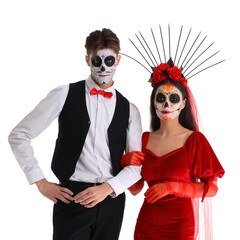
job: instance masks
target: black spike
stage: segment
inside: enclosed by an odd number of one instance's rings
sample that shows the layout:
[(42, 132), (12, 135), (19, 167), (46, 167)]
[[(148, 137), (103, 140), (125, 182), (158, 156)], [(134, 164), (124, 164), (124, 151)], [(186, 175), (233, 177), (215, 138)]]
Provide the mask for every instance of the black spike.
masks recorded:
[(120, 53), (120, 54), (125, 56), (135, 61), (143, 67), (150, 73), (153, 73), (147, 69), (144, 65), (135, 59), (130, 56), (123, 53)]
[(179, 37), (176, 51), (174, 61), (174, 65), (175, 63), (177, 54), (179, 46), (181, 36), (182, 32), (183, 25), (182, 24)]
[(206, 48), (200, 55), (196, 58), (195, 59), (188, 67), (188, 68), (184, 70), (183, 75), (186, 71), (187, 72), (188, 69), (192, 66), (194, 62), (196, 62), (197, 59), (205, 52), (214, 44), (214, 42)]
[(191, 32), (192, 28), (190, 28), (189, 32), (184, 45), (182, 50), (178, 61), (177, 66), (179, 65), (179, 62), (182, 56), (184, 50), (189, 37)]
[(181, 65), (182, 67), (183, 65), (183, 64), (185, 61), (192, 48), (195, 44), (197, 40), (201, 33), (202, 32), (200, 32), (193, 43), (190, 49), (184, 59)]
[(169, 60), (171, 57), (171, 45), (170, 32), (170, 24), (168, 24), (168, 28), (169, 42)]
[(155, 64), (150, 56), (148, 52), (139, 38), (136, 34), (135, 35), (142, 46), (148, 56), (151, 61), (153, 65), (154, 67), (155, 65)]
[(194, 76), (203, 71), (214, 66), (223, 62), (227, 60), (223, 60), (219, 62), (218, 62), (207, 67), (192, 75), (187, 79), (189, 79)]
[(166, 57), (164, 45), (162, 33), (161, 26), (159, 25), (161, 37), (163, 49), (165, 61), (166, 64)]
[(206, 59), (198, 65), (192, 70), (188, 73), (187, 73), (185, 77), (187, 77), (189, 74), (195, 70), (200, 66), (211, 58), (219, 52), (218, 50), (217, 52), (216, 52), (212, 55)]
[(148, 62), (144, 56), (136, 46), (131, 40), (132, 39), (129, 39), (130, 41), (137, 50), (141, 55), (150, 67), (152, 67)]
[(174, 62), (173, 64), (172, 58), (170, 58), (167, 63), (170, 67), (174, 67)]
[(155, 57), (154, 56), (150, 48), (145, 39), (141, 33), (139, 30), (139, 32), (140, 34), (145, 43), (149, 50), (156, 63), (157, 66), (158, 64)]
[(205, 37), (198, 46), (189, 59), (185, 65), (184, 67), (183, 65), (183, 70), (185, 68), (193, 56), (197, 51), (206, 38), (208, 36), (205, 36)]
[[(161, 64), (162, 62), (159, 51), (156, 41), (154, 34), (152, 30), (152, 27), (151, 30), (152, 34), (155, 44), (158, 54), (160, 61)], [(159, 65), (159, 64), (158, 63), (158, 65)]]

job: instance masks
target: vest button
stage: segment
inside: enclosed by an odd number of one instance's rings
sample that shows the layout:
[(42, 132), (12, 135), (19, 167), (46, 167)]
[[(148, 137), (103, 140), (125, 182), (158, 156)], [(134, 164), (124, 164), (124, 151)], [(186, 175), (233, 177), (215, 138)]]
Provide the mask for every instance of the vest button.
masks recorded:
[(91, 123), (89, 119), (88, 124), (90, 124)]

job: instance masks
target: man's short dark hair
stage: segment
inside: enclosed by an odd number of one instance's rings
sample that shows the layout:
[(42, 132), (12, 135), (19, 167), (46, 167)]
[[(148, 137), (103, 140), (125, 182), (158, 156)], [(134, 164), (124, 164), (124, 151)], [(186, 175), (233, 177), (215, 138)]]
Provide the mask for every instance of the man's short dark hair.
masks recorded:
[(90, 33), (90, 35), (86, 38), (86, 42), (85, 47), (87, 51), (87, 55), (89, 55), (91, 52), (93, 57), (96, 57), (96, 54), (98, 50), (107, 48), (111, 49), (117, 54), (119, 53), (120, 49), (120, 42), (116, 34), (109, 29), (103, 28), (102, 31), (98, 30), (95, 31)]

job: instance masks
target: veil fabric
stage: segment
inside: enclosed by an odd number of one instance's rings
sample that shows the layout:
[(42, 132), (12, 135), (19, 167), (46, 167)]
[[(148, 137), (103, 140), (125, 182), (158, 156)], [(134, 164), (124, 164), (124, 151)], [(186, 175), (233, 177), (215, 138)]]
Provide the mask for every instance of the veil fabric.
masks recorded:
[[(202, 203), (199, 198), (192, 198), (192, 203), (194, 212), (195, 224), (195, 233), (194, 240), (213, 240), (212, 216), (212, 209), (211, 198), (205, 197)], [(189, 87), (186, 84), (185, 88), (186, 87), (188, 94), (189, 101), (191, 106), (192, 113), (195, 121), (196, 127), (196, 129), (202, 132), (204, 130), (203, 129), (196, 102), (192, 93)], [(198, 179), (196, 179), (196, 181), (201, 181)]]

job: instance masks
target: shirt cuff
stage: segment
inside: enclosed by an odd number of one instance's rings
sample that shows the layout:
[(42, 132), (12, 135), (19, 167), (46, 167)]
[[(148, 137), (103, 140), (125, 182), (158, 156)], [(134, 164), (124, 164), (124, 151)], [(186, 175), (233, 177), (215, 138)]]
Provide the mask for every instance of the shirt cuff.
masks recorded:
[(25, 174), (30, 185), (31, 184), (32, 184), (40, 180), (45, 178), (42, 171), (39, 167), (35, 168), (34, 168), (30, 170)]
[(114, 193), (109, 196), (113, 197), (117, 197), (120, 194), (124, 192), (124, 190), (119, 180), (115, 177), (112, 178), (106, 182), (113, 188), (114, 192)]

